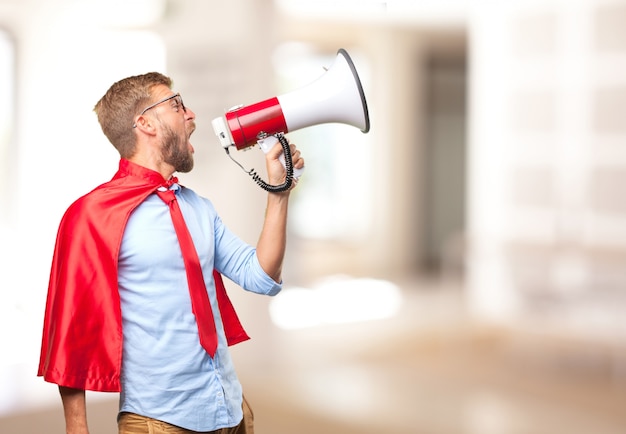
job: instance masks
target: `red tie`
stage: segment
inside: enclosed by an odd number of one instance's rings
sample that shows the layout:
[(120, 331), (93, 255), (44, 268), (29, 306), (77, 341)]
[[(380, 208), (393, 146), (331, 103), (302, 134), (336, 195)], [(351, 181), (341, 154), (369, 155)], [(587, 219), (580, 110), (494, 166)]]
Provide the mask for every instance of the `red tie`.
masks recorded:
[(191, 237), (176, 199), (175, 193), (171, 190), (162, 191), (156, 190), (158, 196), (168, 205), (174, 226), (181, 249), (186, 271), (193, 312), (196, 318), (199, 332), (200, 343), (212, 358), (214, 357), (217, 346), (217, 339), (215, 323), (205, 284), (199, 259)]

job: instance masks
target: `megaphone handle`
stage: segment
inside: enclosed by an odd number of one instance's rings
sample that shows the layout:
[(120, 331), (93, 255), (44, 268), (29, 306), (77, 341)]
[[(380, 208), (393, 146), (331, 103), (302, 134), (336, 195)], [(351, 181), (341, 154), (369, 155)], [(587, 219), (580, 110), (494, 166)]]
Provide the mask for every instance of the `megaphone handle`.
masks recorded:
[[(274, 135), (270, 135), (258, 140), (257, 143), (263, 152), (266, 154), (270, 151), (275, 144), (279, 142), (278, 138)], [(293, 167), (293, 178), (297, 179), (304, 173), (304, 168), (298, 169)], [(284, 152), (280, 154), (279, 160), (286, 169), (285, 157)]]
[[(291, 188), (293, 181), (293, 168), (288, 141), (283, 134), (278, 134), (276, 138), (280, 143), (284, 153), (287, 153), (288, 158), (285, 158), (283, 163), (286, 173), (285, 181), (280, 185), (270, 185), (262, 179), (254, 169), (248, 171), (238, 162), (233, 158), (229, 150), (230, 146), (224, 148), (226, 153), (231, 159), (234, 162), (243, 170), (263, 189), (269, 192), (278, 193), (286, 191)], [(272, 149), (268, 147), (267, 150)]]

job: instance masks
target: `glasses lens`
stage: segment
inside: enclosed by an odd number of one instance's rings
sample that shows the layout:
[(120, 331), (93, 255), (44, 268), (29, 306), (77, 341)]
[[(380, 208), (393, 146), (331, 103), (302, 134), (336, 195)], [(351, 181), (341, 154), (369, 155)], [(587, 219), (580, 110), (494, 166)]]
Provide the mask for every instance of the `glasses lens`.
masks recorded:
[(182, 108), (183, 112), (186, 112), (186, 108), (183, 102), (182, 97), (178, 94), (175, 99), (180, 108)]

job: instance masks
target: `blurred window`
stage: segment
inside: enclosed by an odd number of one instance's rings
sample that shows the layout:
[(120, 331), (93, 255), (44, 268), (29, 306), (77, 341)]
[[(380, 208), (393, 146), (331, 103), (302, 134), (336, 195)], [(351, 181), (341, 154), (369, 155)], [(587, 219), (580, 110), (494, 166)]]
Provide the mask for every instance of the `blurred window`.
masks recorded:
[[(7, 193), (10, 183), (8, 177), (10, 176), (14, 150), (11, 144), (13, 137), (13, 133), (15, 118), (14, 114), (15, 110), (15, 89), (16, 85), (14, 71), (15, 65), (13, 41), (8, 33), (0, 29), (0, 133), (0, 173), (4, 174), (0, 180), (0, 201), (4, 203), (7, 198)], [(10, 207), (6, 206), (0, 206), (0, 221), (6, 219), (8, 211)]]

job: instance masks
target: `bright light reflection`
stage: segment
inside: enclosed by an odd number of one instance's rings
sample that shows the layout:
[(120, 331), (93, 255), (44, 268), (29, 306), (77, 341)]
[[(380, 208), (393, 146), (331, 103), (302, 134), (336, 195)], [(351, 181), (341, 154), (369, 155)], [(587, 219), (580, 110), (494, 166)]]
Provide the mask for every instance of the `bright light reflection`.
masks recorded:
[(397, 286), (387, 281), (368, 278), (352, 278), (344, 276), (336, 276), (324, 280), (310, 288), (286, 288), (271, 301), (269, 308), (271, 318), (275, 325), (283, 329), (299, 329), (323, 325), (367, 321), (388, 318), (394, 316), (398, 311), (402, 303), (402, 294)]

